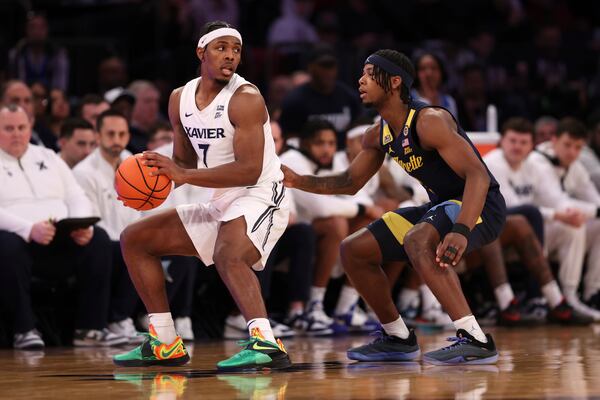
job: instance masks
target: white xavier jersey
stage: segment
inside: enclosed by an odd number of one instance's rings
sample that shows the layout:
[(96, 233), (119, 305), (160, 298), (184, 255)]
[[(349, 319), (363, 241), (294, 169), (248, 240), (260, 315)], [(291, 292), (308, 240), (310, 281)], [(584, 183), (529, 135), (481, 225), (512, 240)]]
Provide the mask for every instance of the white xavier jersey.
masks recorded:
[[(193, 79), (186, 84), (182, 92), (180, 102), (180, 117), (183, 128), (198, 156), (198, 168), (212, 168), (235, 161), (233, 142), (235, 131), (228, 114), (229, 101), (239, 87), (251, 83), (235, 73), (230, 81), (217, 95), (207, 107), (200, 111), (196, 105), (195, 96), (197, 88), (201, 78)], [(280, 169), (280, 162), (276, 154), (268, 117), (263, 127), (264, 136), (263, 167), (257, 185), (270, 184), (283, 179), (283, 174)], [(216, 197), (231, 189), (219, 189), (214, 192)]]

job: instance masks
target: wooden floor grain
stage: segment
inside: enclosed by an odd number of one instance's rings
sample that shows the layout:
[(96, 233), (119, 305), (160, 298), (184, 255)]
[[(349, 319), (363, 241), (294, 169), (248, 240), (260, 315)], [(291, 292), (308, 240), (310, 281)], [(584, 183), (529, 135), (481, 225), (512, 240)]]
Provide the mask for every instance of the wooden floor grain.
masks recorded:
[[(278, 399), (291, 398), (328, 399), (397, 399), (444, 398), (463, 399), (498, 398), (584, 398), (600, 397), (600, 326), (585, 328), (542, 327), (533, 329), (491, 330), (501, 352), (498, 364), (491, 366), (443, 367), (426, 365), (420, 361), (408, 363), (353, 363), (345, 358), (346, 349), (370, 340), (366, 335), (315, 339), (301, 338), (285, 341), (294, 365), (289, 371), (253, 374), (218, 374), (215, 369), (216, 362), (237, 351), (237, 343), (224, 341), (198, 342), (189, 347), (193, 357), (190, 364), (177, 368), (115, 368), (109, 358), (120, 349), (91, 349), (53, 348), (40, 352), (0, 350), (0, 399), (194, 399), (198, 398), (241, 399)], [(419, 333), (418, 337), (423, 352), (445, 345), (446, 331), (427, 334)]]

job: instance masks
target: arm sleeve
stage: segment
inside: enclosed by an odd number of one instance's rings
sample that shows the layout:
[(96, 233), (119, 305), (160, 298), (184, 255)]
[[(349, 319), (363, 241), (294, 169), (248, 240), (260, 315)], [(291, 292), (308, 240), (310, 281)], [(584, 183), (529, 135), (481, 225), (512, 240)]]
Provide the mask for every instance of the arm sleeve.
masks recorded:
[(34, 224), (1, 208), (0, 209), (0, 230), (2, 230), (14, 233), (22, 237), (25, 241), (29, 242), (31, 230)]
[(65, 199), (64, 199), (69, 211), (69, 217), (88, 217), (94, 215), (92, 205), (90, 201), (76, 179), (73, 173), (62, 159), (57, 155), (55, 155), (58, 169), (61, 176), (61, 179), (65, 187)]
[(309, 215), (311, 219), (338, 216), (349, 218), (355, 217), (358, 213), (359, 209), (358, 203), (349, 199), (345, 199), (332, 195), (323, 195), (306, 192), (294, 189), (294, 198), (298, 207), (303, 209), (305, 213)]

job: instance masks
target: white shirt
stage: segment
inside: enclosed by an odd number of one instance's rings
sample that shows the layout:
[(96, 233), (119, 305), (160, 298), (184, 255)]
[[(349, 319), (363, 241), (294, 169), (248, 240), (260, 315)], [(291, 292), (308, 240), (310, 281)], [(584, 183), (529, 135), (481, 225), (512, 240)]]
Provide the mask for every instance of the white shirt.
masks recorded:
[[(77, 180), (87, 195), (93, 206), (95, 214), (101, 217), (101, 221), (97, 224), (106, 231), (112, 241), (119, 241), (121, 232), (130, 224), (140, 218), (140, 212), (132, 208), (124, 206), (122, 202), (117, 199), (117, 194), (114, 188), (115, 170), (102, 156), (99, 148), (96, 148), (93, 152), (80, 162), (73, 168), (73, 172)], [(122, 162), (126, 157), (122, 153), (121, 160)]]
[(507, 207), (514, 207), (527, 204), (537, 205), (545, 220), (552, 220), (556, 210), (562, 210), (569, 207), (569, 198), (561, 189), (559, 184), (553, 179), (549, 179), (553, 174), (552, 170), (544, 163), (540, 163), (538, 159), (529, 155), (517, 169), (511, 168), (504, 156), (502, 149), (498, 148), (489, 152), (482, 158), (500, 185), (500, 190), (505, 200)]
[(591, 180), (590, 175), (584, 166), (579, 160), (575, 160), (568, 168), (553, 164), (544, 154), (552, 158), (556, 156), (551, 144), (551, 142), (543, 142), (536, 147), (538, 151), (531, 155), (532, 159), (539, 163), (545, 164), (547, 169), (553, 171), (553, 174), (546, 178), (553, 179), (558, 186), (570, 197), (570, 202), (572, 206), (579, 209), (589, 218), (595, 218), (598, 206), (600, 208), (600, 195)]
[[(190, 81), (184, 86), (181, 96), (179, 113), (182, 126), (198, 156), (198, 168), (212, 168), (235, 161), (235, 157), (233, 145), (234, 141), (235, 129), (229, 118), (229, 101), (239, 87), (252, 84), (235, 73), (229, 82), (217, 95), (210, 104), (200, 111), (196, 106), (195, 94), (201, 78), (197, 78)], [(264, 143), (262, 171), (256, 185), (262, 185), (266, 184), (270, 186), (273, 182), (283, 180), (283, 174), (280, 168), (280, 163), (275, 151), (274, 142), (272, 138), (269, 117), (263, 126)], [(239, 188), (215, 189), (213, 197), (218, 198)]]
[(84, 192), (75, 179), (72, 172), (67, 165), (54, 151), (35, 145), (29, 144), (25, 153), (18, 160), (0, 149), (0, 229), (18, 234), (27, 242), (34, 223), (50, 219), (60, 220), (69, 217), (83, 217), (98, 216), (92, 212), (92, 207)]
[[(349, 218), (355, 217), (359, 212), (358, 202), (343, 196), (333, 195), (324, 195), (311, 193), (295, 189), (291, 189), (298, 212), (298, 220), (304, 222), (310, 222), (317, 218), (325, 218), (335, 216), (339, 216)], [(331, 170), (318, 171), (318, 165), (308, 158), (298, 150), (291, 149), (280, 155), (281, 162), (296, 172), (301, 175), (330, 175), (334, 172)]]

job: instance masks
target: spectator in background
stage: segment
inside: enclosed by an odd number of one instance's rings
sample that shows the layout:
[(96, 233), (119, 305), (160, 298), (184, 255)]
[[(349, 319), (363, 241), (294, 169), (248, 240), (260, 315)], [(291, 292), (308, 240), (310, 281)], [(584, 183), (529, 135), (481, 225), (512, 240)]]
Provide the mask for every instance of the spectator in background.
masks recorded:
[(127, 67), (126, 63), (120, 56), (112, 55), (102, 60), (98, 66), (98, 82), (97, 84), (98, 88), (97, 93), (103, 94), (109, 90), (118, 87), (124, 87), (129, 82)]
[(35, 82), (40, 82), (48, 88), (67, 91), (69, 82), (69, 61), (66, 50), (48, 38), (48, 23), (45, 15), (32, 13), (28, 18), (26, 28), (26, 36), (9, 52), (9, 72), (12, 77), (23, 81), (29, 85)]
[[(551, 309), (563, 312), (567, 304), (574, 309), (573, 314), (575, 320), (597, 319), (597, 313), (582, 304), (574, 294), (579, 283), (585, 252), (586, 238), (584, 213), (574, 206), (572, 202), (555, 180), (549, 179), (554, 173), (549, 165), (535, 158), (543, 155), (533, 153), (533, 126), (528, 120), (521, 118), (511, 118), (502, 125), (500, 148), (490, 152), (483, 158), (486, 164), (500, 185), (500, 189), (509, 210), (515, 207), (527, 205), (534, 205), (539, 208), (544, 220), (544, 245), (545, 253), (551, 256), (555, 255), (560, 265), (558, 274), (565, 298), (559, 303), (556, 295), (545, 293), (545, 297), (555, 299), (549, 305)], [(552, 285), (543, 290), (556, 292)]]
[[(149, 139), (147, 147), (149, 151), (153, 151), (158, 148), (172, 143), (174, 139), (174, 132), (169, 122), (164, 121), (160, 121), (149, 131)], [(172, 153), (167, 155), (171, 158)]]
[(478, 131), (480, 132), (487, 131), (486, 114), (488, 103), (488, 99), (486, 87), (485, 74), (483, 67), (477, 64), (469, 64), (462, 69), (462, 82), (459, 88), (458, 107), (458, 118), (465, 131)]
[(315, 43), (319, 40), (315, 29), (309, 21), (313, 11), (314, 5), (314, 0), (283, 0), (281, 3), (281, 15), (270, 25), (267, 41), (269, 46), (275, 46), (286, 45), (288, 49), (293, 47), (293, 45), (298, 44)]
[(34, 116), (36, 120), (40, 120), (45, 116), (47, 111), (49, 99), (48, 98), (48, 90), (46, 86), (40, 82), (34, 82), (30, 87), (31, 92), (32, 92)]
[(136, 102), (136, 98), (134, 94), (130, 91), (121, 87), (116, 87), (106, 92), (104, 96), (105, 100), (110, 104), (110, 108), (114, 109), (120, 112), (127, 120), (131, 128), (131, 123), (133, 111)]
[[(587, 130), (584, 124), (572, 117), (565, 117), (559, 123), (556, 132), (549, 141), (540, 144), (537, 148), (538, 152), (532, 155), (541, 163), (545, 163), (547, 170), (553, 172), (544, 176), (546, 185), (553, 179), (555, 186), (562, 188), (564, 195), (569, 199), (571, 206), (581, 210), (585, 217), (585, 251), (588, 255), (587, 264), (587, 271), (582, 281), (584, 290), (582, 298), (596, 311), (594, 315), (595, 321), (600, 321), (600, 194), (591, 181), (589, 173), (579, 160), (579, 156), (587, 141)], [(584, 305), (577, 304), (578, 298), (577, 293), (581, 278), (581, 269), (579, 279), (575, 279), (576, 275), (572, 274), (572, 280), (564, 280), (563, 285), (566, 298), (576, 309)]]
[(80, 118), (69, 118), (63, 123), (58, 141), (58, 146), (60, 149), (59, 155), (68, 166), (72, 169), (81, 161), (87, 157), (97, 146), (94, 128), (88, 121)]
[(132, 284), (123, 261), (119, 241), (122, 230), (131, 223), (139, 219), (140, 213), (134, 209), (126, 207), (118, 200), (114, 187), (114, 177), (116, 169), (126, 156), (123, 152), (129, 140), (130, 135), (127, 120), (116, 110), (107, 110), (100, 114), (98, 118), (97, 148), (74, 168), (73, 172), (92, 205), (94, 214), (101, 217), (99, 224), (108, 234), (112, 245), (113, 273), (113, 287), (109, 312), (109, 329), (114, 333), (127, 337), (130, 343), (139, 342), (139, 338), (131, 318), (138, 302), (139, 298)]
[(558, 126), (558, 122), (555, 117), (547, 116), (542, 116), (537, 119), (534, 125), (535, 145), (549, 140), (556, 135), (556, 131)]
[(45, 346), (40, 334), (36, 329), (30, 296), (31, 276), (35, 275), (44, 278), (64, 278), (75, 275), (78, 288), (78, 295), (75, 316), (75, 327), (74, 346), (108, 346), (125, 344), (127, 339), (110, 333), (105, 329), (108, 310), (111, 259), (107, 234), (100, 228), (89, 227), (68, 232), (58, 232), (52, 221), (70, 217), (88, 217), (92, 215), (91, 205), (66, 164), (52, 151), (29, 143), (31, 128), (30, 120), (24, 110), (17, 106), (0, 106), (0, 164), (4, 173), (0, 175), (0, 257), (3, 261), (0, 265), (0, 300), (14, 319), (14, 347), (18, 349), (39, 348)]
[(267, 106), (271, 120), (278, 121), (281, 114), (281, 108), (283, 100), (294, 87), (292, 79), (289, 75), (277, 75), (269, 81), (267, 100)]
[(42, 123), (35, 118), (34, 109), (33, 95), (29, 87), (23, 82), (19, 80), (9, 80), (0, 87), (0, 106), (4, 105), (15, 104), (21, 107), (27, 114), (33, 127), (30, 140), (33, 144), (45, 146), (45, 141), (52, 139), (52, 133), (44, 127)]
[(354, 91), (337, 80), (338, 64), (334, 51), (331, 47), (324, 45), (317, 45), (310, 52), (308, 58), (308, 72), (310, 76), (310, 81), (298, 87), (290, 92), (283, 101), (281, 115), (279, 121), (285, 138), (299, 137), (304, 125), (309, 121), (315, 119), (323, 119), (329, 121), (336, 130), (339, 149), (345, 147), (345, 139), (344, 134), (350, 123), (360, 115), (362, 110), (358, 97)]
[(591, 119), (588, 145), (583, 148), (580, 158), (581, 162), (589, 173), (592, 181), (599, 192), (600, 190), (600, 113), (597, 113), (597, 115), (593, 115)]
[(128, 88), (135, 98), (135, 102), (131, 117), (131, 127), (132, 139), (129, 148), (134, 153), (138, 153), (146, 150), (150, 130), (158, 121), (163, 119), (160, 114), (160, 93), (154, 84), (148, 81), (138, 80), (131, 83)]
[(69, 102), (64, 92), (58, 89), (51, 89), (48, 110), (44, 123), (46, 127), (53, 135), (42, 138), (46, 147), (51, 148), (56, 151), (59, 151), (57, 143), (64, 120), (70, 116), (70, 111), (71, 111)]
[(447, 81), (447, 73), (443, 62), (440, 56), (430, 52), (422, 52), (417, 54), (414, 64), (416, 68), (417, 75), (411, 92), (412, 97), (417, 100), (422, 101), (431, 105), (445, 107), (456, 119), (458, 116), (458, 111), (456, 103), (451, 95), (444, 93), (443, 86)]
[(214, 21), (225, 21), (233, 26), (239, 26), (239, 2), (235, 0), (190, 0), (188, 3), (182, 2), (182, 4), (186, 4), (181, 11), (187, 14), (185, 15), (192, 20), (193, 28), (193, 33), (192, 37), (196, 40), (200, 37), (199, 33), (202, 28), (207, 22)]
[(80, 117), (88, 122), (92, 125), (94, 130), (96, 129), (97, 118), (101, 113), (110, 108), (110, 104), (97, 94), (90, 93), (83, 96), (80, 102), (78, 112), (78, 117)]

